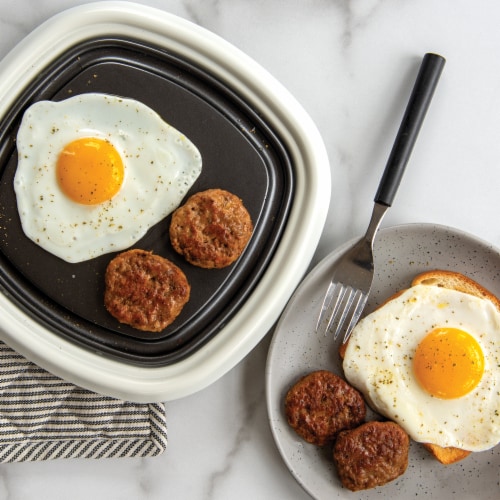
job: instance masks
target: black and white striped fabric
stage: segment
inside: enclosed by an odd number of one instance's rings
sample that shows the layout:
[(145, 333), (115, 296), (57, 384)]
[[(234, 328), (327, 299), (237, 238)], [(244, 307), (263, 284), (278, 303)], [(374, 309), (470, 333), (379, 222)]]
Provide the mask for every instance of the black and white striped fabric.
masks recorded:
[(166, 449), (167, 435), (165, 409), (163, 404), (138, 404), (106, 397), (78, 387), (55, 376), (33, 364), (0, 341), (0, 463), (70, 458), (147, 457), (159, 455)]

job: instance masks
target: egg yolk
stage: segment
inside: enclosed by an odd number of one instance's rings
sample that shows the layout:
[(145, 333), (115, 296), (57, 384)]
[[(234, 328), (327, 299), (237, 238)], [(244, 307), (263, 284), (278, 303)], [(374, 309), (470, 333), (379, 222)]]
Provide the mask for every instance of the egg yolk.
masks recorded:
[(78, 203), (88, 205), (96, 205), (109, 200), (119, 191), (124, 179), (124, 168), (122, 160), (118, 152), (110, 142), (97, 138), (81, 138), (67, 144), (59, 155), (56, 168), (56, 173), (59, 185), (66, 196)]
[(452, 399), (464, 396), (477, 386), (483, 374), (484, 368), (484, 357), (480, 346), (476, 339), (466, 332), (455, 328), (436, 328), (426, 335), (417, 347), (413, 362), (413, 367), (417, 380), (424, 389), (433, 396), (443, 399)]

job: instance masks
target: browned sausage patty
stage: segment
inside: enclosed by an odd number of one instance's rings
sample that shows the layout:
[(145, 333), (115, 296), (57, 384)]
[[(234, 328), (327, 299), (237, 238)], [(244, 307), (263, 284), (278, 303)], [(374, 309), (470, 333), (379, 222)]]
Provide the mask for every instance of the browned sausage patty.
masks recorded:
[(393, 422), (381, 422), (373, 421), (364, 424), (355, 429), (340, 432), (334, 445), (333, 456), (339, 477), (344, 487), (352, 491), (363, 490), (383, 485), (397, 478), (405, 472), (408, 464), (409, 438), (405, 431), (400, 426)]
[(334, 439), (339, 431), (355, 427), (365, 419), (366, 407), (363, 399), (359, 392), (335, 374), (325, 370), (321, 370), (310, 373), (298, 381), (288, 392), (285, 399), (285, 412), (289, 424), (304, 440), (315, 445), (322, 446)]
[(174, 321), (188, 301), (190, 294), (190, 286), (183, 272), (173, 263), (162, 257), (140, 249), (133, 249), (120, 254), (109, 263), (105, 275), (105, 291), (104, 302), (107, 309), (119, 322), (127, 324), (139, 330), (157, 332), (162, 330)]
[(170, 227), (170, 238), (173, 248), (189, 262), (194, 265), (204, 268), (222, 268), (231, 264), (240, 256), (248, 242), (253, 230), (253, 225), (249, 214), (239, 197), (222, 189), (210, 189), (192, 195), (183, 206), (179, 207), (173, 214)]

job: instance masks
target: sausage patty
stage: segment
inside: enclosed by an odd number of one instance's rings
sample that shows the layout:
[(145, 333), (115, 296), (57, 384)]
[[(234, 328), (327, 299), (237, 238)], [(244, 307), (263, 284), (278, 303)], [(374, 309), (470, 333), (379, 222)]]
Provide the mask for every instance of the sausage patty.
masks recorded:
[(355, 429), (340, 432), (335, 442), (333, 452), (333, 457), (339, 477), (344, 487), (352, 491), (358, 491), (383, 485), (395, 479), (404, 473), (408, 464), (409, 438), (405, 431), (397, 424), (389, 421), (385, 422), (372, 421), (362, 425)]
[(222, 268), (230, 265), (240, 256), (248, 242), (253, 230), (253, 225), (249, 214), (240, 198), (233, 194), (221, 189), (211, 189), (192, 195), (185, 204), (178, 208), (172, 216), (170, 228), (170, 238), (173, 248), (189, 262), (194, 265), (204, 268)]
[(144, 331), (159, 332), (173, 322), (190, 298), (190, 286), (183, 272), (172, 262), (162, 257), (140, 249), (134, 249), (122, 253), (115, 257), (108, 265), (105, 275), (105, 293), (104, 300), (106, 309), (120, 322)]
[(300, 379), (288, 392), (285, 399), (285, 413), (289, 424), (304, 440), (315, 445), (322, 446), (333, 440), (341, 430), (353, 428), (365, 419), (366, 407), (363, 399), (359, 392), (338, 376), (326, 370), (319, 370), (311, 373)]

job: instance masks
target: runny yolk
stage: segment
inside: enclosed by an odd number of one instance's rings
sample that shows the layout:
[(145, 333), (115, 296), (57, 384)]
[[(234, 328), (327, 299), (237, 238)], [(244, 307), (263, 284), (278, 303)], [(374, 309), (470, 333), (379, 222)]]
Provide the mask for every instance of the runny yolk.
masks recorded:
[(56, 172), (59, 185), (66, 196), (78, 203), (88, 205), (95, 205), (109, 200), (119, 191), (124, 179), (124, 168), (122, 160), (114, 146), (107, 141), (97, 138), (82, 138), (73, 141), (66, 145), (58, 157)]
[(413, 361), (413, 368), (417, 379), (422, 387), (433, 396), (443, 399), (452, 399), (464, 396), (477, 386), (484, 372), (484, 357), (480, 346), (474, 337), (462, 330), (454, 328), (437, 328), (428, 333), (418, 345)]

